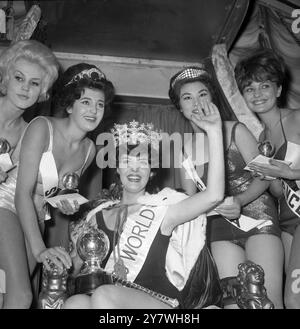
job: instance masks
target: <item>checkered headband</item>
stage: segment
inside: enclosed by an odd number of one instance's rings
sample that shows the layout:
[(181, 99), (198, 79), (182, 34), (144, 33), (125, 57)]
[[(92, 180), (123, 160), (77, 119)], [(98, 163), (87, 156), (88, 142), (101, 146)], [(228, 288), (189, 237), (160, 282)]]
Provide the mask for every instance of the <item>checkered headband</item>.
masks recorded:
[(175, 85), (178, 81), (187, 79), (191, 79), (196, 78), (202, 75), (208, 75), (208, 73), (206, 70), (199, 68), (186, 68), (174, 79), (171, 86), (172, 86), (173, 89)]

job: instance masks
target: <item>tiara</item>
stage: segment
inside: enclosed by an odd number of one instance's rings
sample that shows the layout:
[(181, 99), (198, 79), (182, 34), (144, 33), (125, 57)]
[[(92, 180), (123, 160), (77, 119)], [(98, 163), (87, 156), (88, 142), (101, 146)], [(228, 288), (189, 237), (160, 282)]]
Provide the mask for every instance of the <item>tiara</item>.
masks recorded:
[(175, 83), (181, 80), (187, 79), (191, 79), (196, 78), (200, 76), (206, 74), (207, 76), (208, 72), (206, 70), (199, 68), (186, 68), (176, 77), (172, 83), (172, 88), (174, 88)]
[(88, 78), (94, 80), (106, 79), (106, 78), (105, 74), (98, 69), (96, 68), (90, 68), (92, 69), (87, 69), (82, 71), (77, 74), (67, 83), (64, 85), (66, 86), (73, 83), (85, 78), (86, 79)]
[(146, 123), (146, 124), (138, 122), (134, 120), (127, 124), (114, 124), (114, 128), (111, 131), (113, 135), (115, 148), (123, 144), (131, 145), (135, 145), (145, 143), (150, 144), (155, 150), (159, 151), (159, 143), (162, 139), (161, 133), (154, 130), (152, 123)]

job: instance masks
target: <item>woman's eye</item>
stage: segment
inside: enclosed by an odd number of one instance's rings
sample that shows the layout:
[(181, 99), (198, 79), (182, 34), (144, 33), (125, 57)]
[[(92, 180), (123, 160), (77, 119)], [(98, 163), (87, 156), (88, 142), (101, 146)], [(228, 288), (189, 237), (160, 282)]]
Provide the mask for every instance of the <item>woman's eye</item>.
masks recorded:
[(208, 94), (205, 92), (203, 94), (202, 92), (199, 96), (201, 97), (199, 98), (207, 97)]
[(20, 82), (21, 81), (23, 81), (23, 78), (22, 77), (17, 75), (16, 77), (15, 75), (15, 79)]
[(244, 91), (244, 92), (249, 93), (253, 92), (253, 88), (246, 88)]
[(39, 82), (34, 81), (33, 80), (31, 84), (34, 86), (39, 86), (40, 85)]
[(98, 103), (97, 105), (97, 109), (98, 108), (102, 110), (104, 107), (104, 103)]
[(84, 100), (80, 102), (85, 105), (89, 105), (89, 102), (87, 100)]
[(191, 96), (184, 96), (183, 99), (185, 101), (191, 100)]
[(266, 89), (270, 87), (270, 84), (266, 83), (267, 84), (263, 84), (262, 87), (264, 89)]

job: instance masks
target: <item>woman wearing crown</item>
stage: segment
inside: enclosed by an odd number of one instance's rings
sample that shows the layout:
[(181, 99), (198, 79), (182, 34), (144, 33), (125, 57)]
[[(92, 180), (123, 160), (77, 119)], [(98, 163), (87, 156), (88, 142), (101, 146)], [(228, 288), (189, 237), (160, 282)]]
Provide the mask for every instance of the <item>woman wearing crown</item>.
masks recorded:
[[(76, 173), (79, 177), (90, 164), (95, 154), (95, 144), (87, 137), (87, 133), (96, 129), (102, 119), (106, 104), (111, 100), (114, 93), (113, 85), (96, 66), (84, 63), (79, 63), (68, 68), (61, 77), (59, 81), (59, 91), (56, 97), (56, 103), (65, 114), (64, 118), (48, 117), (38, 117), (31, 121), (25, 132), (22, 140), (15, 198), (16, 208), (27, 243), (27, 253), (29, 268), (28, 272), (32, 273), (37, 263), (43, 263), (48, 269), (50, 261), (60, 268), (64, 266), (68, 268), (72, 265), (70, 257), (64, 248), (56, 246), (47, 248), (44, 242), (43, 235), (45, 220), (50, 218), (46, 204), (47, 198), (53, 196), (62, 186), (63, 179), (67, 173)], [(79, 206), (76, 202), (72, 203), (64, 199), (57, 206), (65, 214), (72, 214), (78, 210)]]
[[(80, 263), (76, 249), (77, 238), (87, 225), (97, 226), (106, 233), (110, 241), (110, 251), (101, 264), (107, 273), (112, 273), (115, 277), (130, 283), (128, 287), (110, 284), (102, 285), (95, 290), (91, 297), (83, 294), (74, 295), (67, 300), (64, 308), (171, 308), (182, 302), (182, 293), (195, 263), (205, 242), (205, 232), (206, 216), (202, 214), (216, 206), (223, 199), (224, 187), (224, 170), (221, 121), (217, 108), (212, 104), (206, 103), (202, 120), (192, 116), (193, 123), (207, 132), (209, 143), (209, 153), (212, 159), (209, 169), (207, 189), (191, 197), (167, 188), (156, 194), (149, 195), (145, 192), (151, 176), (151, 166), (156, 164), (156, 158), (159, 154), (160, 134), (153, 131), (151, 126), (133, 122), (128, 125), (115, 125), (114, 136), (117, 158), (117, 169), (122, 187), (122, 197), (120, 201), (112, 203), (110, 200), (106, 205), (102, 204), (77, 223), (71, 225), (71, 238), (73, 247), (72, 256), (76, 268)], [(138, 290), (133, 284), (144, 288)]]

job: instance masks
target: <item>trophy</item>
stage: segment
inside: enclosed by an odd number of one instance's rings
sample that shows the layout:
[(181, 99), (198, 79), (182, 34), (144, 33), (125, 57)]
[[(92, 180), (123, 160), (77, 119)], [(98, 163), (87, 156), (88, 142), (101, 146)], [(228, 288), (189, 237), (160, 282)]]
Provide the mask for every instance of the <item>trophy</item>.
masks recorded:
[(63, 175), (62, 180), (63, 189), (58, 192), (56, 196), (52, 197), (48, 197), (46, 201), (52, 206), (55, 208), (57, 207), (56, 203), (61, 201), (65, 199), (72, 203), (72, 202), (77, 201), (79, 205), (81, 205), (89, 201), (89, 200), (84, 197), (78, 193), (79, 177), (75, 172), (70, 172)]
[(39, 295), (38, 304), (38, 309), (61, 309), (64, 303), (68, 296), (67, 293), (67, 282), (68, 274), (66, 268), (60, 269), (54, 264), (50, 262), (50, 271), (43, 265), (42, 282), (42, 287), (41, 291)]
[(272, 157), (275, 153), (275, 148), (271, 143), (270, 141), (263, 141), (265, 142), (260, 142), (258, 145), (258, 149), (260, 153), (261, 154), (267, 157)]
[(76, 294), (80, 293), (91, 294), (93, 293), (94, 289), (101, 285), (111, 283), (110, 275), (109, 277), (101, 267), (101, 263), (108, 253), (110, 244), (108, 237), (103, 231), (97, 228), (93, 227), (88, 227), (78, 238), (76, 245), (77, 252), (80, 257), (84, 262), (82, 266), (78, 275), (75, 280), (75, 292)]
[(9, 153), (9, 152), (11, 149), (9, 142), (5, 139), (4, 138), (0, 138), (0, 154), (2, 154)]
[(250, 261), (247, 261), (238, 265), (238, 275), (235, 277), (228, 277), (221, 280), (221, 285), (223, 293), (223, 302), (224, 306), (232, 304), (237, 304), (238, 307), (242, 309), (273, 309), (274, 305), (270, 299), (268, 298), (266, 289), (264, 285), (264, 272), (262, 267)]
[(266, 289), (264, 285), (264, 271), (262, 267), (250, 261), (246, 261), (246, 262), (239, 264), (238, 268), (239, 272), (237, 278), (237, 280), (240, 285), (240, 289), (237, 295), (236, 302), (240, 309), (274, 309), (274, 305), (270, 299), (268, 298)]
[(9, 143), (6, 139), (2, 138), (0, 138), (0, 166), (3, 171), (7, 172), (15, 167), (12, 162), (9, 154), (11, 147)]
[(69, 172), (71, 173), (66, 173), (62, 178), (62, 184), (64, 188), (57, 194), (62, 195), (74, 193), (78, 193), (79, 177), (75, 172)]

